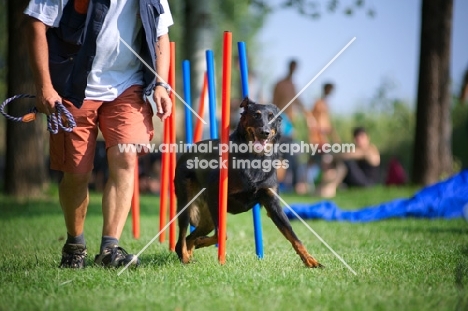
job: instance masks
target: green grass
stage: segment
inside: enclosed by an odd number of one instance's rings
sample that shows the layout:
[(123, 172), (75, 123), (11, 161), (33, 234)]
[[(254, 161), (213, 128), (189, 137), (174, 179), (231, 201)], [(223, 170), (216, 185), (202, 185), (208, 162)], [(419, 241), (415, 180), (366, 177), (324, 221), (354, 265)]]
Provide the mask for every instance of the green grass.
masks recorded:
[[(196, 263), (184, 266), (179, 263), (176, 255), (168, 251), (168, 244), (155, 242), (141, 255), (142, 267), (117, 276), (117, 270), (108, 270), (92, 266), (92, 259), (98, 249), (101, 229), (100, 196), (93, 193), (85, 229), (89, 253), (88, 268), (78, 271), (57, 269), (65, 234), (62, 217), (57, 198), (53, 198), (19, 203), (9, 198), (0, 197), (0, 233), (2, 244), (0, 255), (0, 310), (107, 310), (120, 308), (137, 310), (468, 310), (468, 224), (463, 220), (438, 220), (398, 219), (372, 223), (358, 224), (317, 221), (307, 221), (348, 263), (359, 274), (355, 276), (299, 222), (293, 222), (294, 229), (311, 253), (325, 265), (326, 269), (307, 269), (286, 241), (263, 212), (265, 259), (259, 260), (255, 258), (251, 213), (228, 217), (227, 263), (223, 267), (217, 263), (217, 249), (212, 247), (195, 251)], [(158, 232), (158, 197), (146, 196), (142, 198), (141, 239), (132, 239), (130, 217), (121, 240), (123, 246), (136, 253)], [(345, 208), (354, 208), (411, 195), (416, 188), (377, 188), (364, 190), (340, 192), (334, 202)], [(317, 199), (284, 195), (287, 202), (312, 201)]]

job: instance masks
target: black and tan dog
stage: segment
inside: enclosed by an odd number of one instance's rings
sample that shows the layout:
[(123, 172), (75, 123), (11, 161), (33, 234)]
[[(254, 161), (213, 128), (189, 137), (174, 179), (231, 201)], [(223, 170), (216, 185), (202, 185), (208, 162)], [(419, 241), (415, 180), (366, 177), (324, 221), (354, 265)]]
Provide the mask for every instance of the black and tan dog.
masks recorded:
[[(278, 186), (275, 168), (268, 169), (264, 164), (272, 165), (275, 160), (278, 165), (279, 155), (273, 152), (265, 152), (265, 147), (277, 144), (280, 137), (280, 131), (281, 117), (276, 118), (270, 125), (269, 123), (280, 111), (275, 105), (258, 105), (247, 98), (242, 101), (240, 106), (243, 110), (237, 129), (230, 136), (231, 144), (249, 146), (254, 146), (257, 152), (240, 152), (246, 150), (232, 148), (229, 155), (228, 172), (228, 213), (235, 214), (245, 212), (251, 209), (258, 203), (264, 206), (269, 216), (281, 232), (291, 244), (306, 266), (313, 268), (322, 266), (315, 258), (311, 256), (293, 231), (289, 221), (281, 207), (278, 199), (270, 189), (278, 192)], [(216, 164), (219, 160), (218, 150), (219, 140), (205, 140), (197, 144), (197, 152), (188, 152), (183, 154), (177, 162), (175, 177), (175, 189), (179, 213), (203, 188), (207, 188), (192, 204), (181, 213), (178, 219), (179, 229), (179, 234), (176, 251), (182, 263), (189, 263), (193, 255), (194, 249), (213, 245), (217, 243), (219, 185), (219, 167), (206, 167), (207, 163)], [(186, 237), (189, 223), (197, 228)], [(207, 151), (210, 143), (214, 151), (210, 153), (202, 153), (203, 146)], [(202, 164), (203, 159), (205, 165), (204, 169), (194, 164)], [(216, 230), (213, 236), (207, 236), (212, 230)], [(249, 165), (256, 161), (257, 165)], [(245, 165), (240, 165), (242, 160)]]

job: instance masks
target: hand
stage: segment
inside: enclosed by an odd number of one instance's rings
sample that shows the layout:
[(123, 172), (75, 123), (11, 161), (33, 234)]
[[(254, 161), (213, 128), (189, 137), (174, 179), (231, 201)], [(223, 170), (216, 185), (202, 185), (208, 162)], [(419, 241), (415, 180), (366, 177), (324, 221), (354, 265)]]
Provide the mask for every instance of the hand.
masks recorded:
[(156, 105), (156, 115), (163, 121), (169, 117), (171, 115), (172, 111), (172, 104), (171, 100), (167, 91), (164, 87), (160, 86), (156, 86), (153, 93), (153, 99)]
[(62, 100), (58, 93), (57, 93), (53, 87), (49, 87), (47, 88), (37, 88), (36, 103), (36, 108), (37, 108), (39, 112), (46, 114), (48, 116), (54, 113), (55, 113), (55, 103), (57, 102), (61, 102)]

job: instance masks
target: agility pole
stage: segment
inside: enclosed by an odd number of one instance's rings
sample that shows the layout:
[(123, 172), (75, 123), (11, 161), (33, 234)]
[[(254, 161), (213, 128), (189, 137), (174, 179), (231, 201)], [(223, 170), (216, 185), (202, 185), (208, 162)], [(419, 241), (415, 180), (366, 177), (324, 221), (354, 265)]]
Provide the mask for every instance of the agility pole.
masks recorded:
[[(207, 92), (207, 75), (205, 71), (204, 76), (202, 89), (201, 91), (199, 101), (198, 114), (203, 117), (205, 109), (205, 100)], [(193, 137), (194, 142), (197, 142), (202, 140), (203, 132), (203, 123), (198, 119), (197, 118), (194, 133), (194, 139)]]
[[(263, 242), (262, 226), (261, 221), (260, 204), (256, 203), (252, 210), (254, 230), (255, 244), (255, 248), (257, 257), (261, 259), (264, 257)], [(240, 71), (241, 76), (242, 94), (243, 98), (247, 97), (249, 96), (248, 75), (248, 61), (245, 42), (238, 42), (238, 48)]]
[[(223, 45), (223, 61), (222, 84), (222, 115), (221, 138), (220, 143), (224, 145), (229, 145), (230, 117), (231, 82), (232, 43), (232, 33), (228, 31), (224, 32)], [(227, 224), (227, 210), (228, 188), (228, 167), (221, 164), (222, 163), (228, 163), (229, 159), (229, 152), (223, 150), (221, 156), (220, 171), (219, 213), (218, 248), (218, 259), (221, 264), (224, 264), (226, 259), (226, 240), (227, 234), (226, 230)]]
[[(166, 226), (167, 207), (168, 191), (170, 159), (170, 154), (167, 152), (163, 152), (161, 156), (160, 191), (160, 209), (159, 230), (161, 233), (159, 236), (159, 242), (162, 243), (165, 241), (165, 230), (162, 229)], [(168, 146), (170, 138), (170, 117), (164, 121), (163, 138), (163, 145)]]
[[(184, 111), (185, 111), (185, 143), (189, 145), (193, 144), (193, 138), (192, 117), (192, 113), (190, 108), (192, 107), (191, 100), (191, 89), (190, 60), (184, 60), (182, 64), (183, 88), (184, 95), (184, 99), (186, 103)], [(193, 232), (196, 228), (190, 224), (190, 232)]]
[(207, 71), (208, 87), (209, 111), (210, 136), (211, 139), (218, 139), (218, 130), (216, 118), (216, 90), (215, 77), (214, 60), (214, 56), (213, 51), (207, 49), (206, 54)]
[[(176, 216), (176, 200), (174, 182), (176, 162), (176, 155), (175, 150), (171, 150), (170, 155), (169, 180), (169, 190), (170, 194), (169, 211), (169, 218), (172, 219)], [(175, 42), (170, 42), (170, 66), (169, 77), (168, 81), (170, 86), (172, 90), (176, 89), (175, 66)], [(170, 95), (173, 106), (172, 113), (170, 117), (170, 143), (171, 145), (176, 143), (176, 112), (175, 97), (175, 93), (173, 90)], [(169, 248), (171, 251), (175, 251), (176, 239), (176, 226), (175, 222), (172, 222), (169, 227)]]
[(191, 80), (190, 71), (190, 60), (184, 60), (182, 64), (183, 87), (184, 97), (185, 102), (186, 100), (185, 111), (185, 142), (188, 144), (192, 144), (193, 142), (192, 114), (190, 107), (192, 106), (191, 99), (191, 85), (190, 78)]

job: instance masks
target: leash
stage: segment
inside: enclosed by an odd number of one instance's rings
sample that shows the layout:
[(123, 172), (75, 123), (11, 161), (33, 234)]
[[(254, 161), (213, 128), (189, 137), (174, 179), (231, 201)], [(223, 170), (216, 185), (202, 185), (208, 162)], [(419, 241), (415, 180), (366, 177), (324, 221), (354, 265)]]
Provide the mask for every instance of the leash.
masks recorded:
[[(72, 132), (74, 127), (76, 127), (76, 123), (72, 115), (61, 102), (56, 102), (55, 109), (56, 107), (56, 113), (47, 116), (47, 130), (53, 134), (57, 134), (60, 128), (61, 129), (67, 132)], [(20, 94), (7, 99), (0, 105), (0, 113), (6, 118), (11, 121), (27, 123), (36, 119), (36, 114), (39, 112), (36, 107), (33, 107), (28, 113), (23, 116), (19, 117), (15, 117), (7, 114), (5, 111), (6, 106), (13, 101), (17, 99), (24, 98), (35, 98), (35, 96), (26, 94)], [(62, 116), (64, 116), (67, 126), (63, 124)]]

